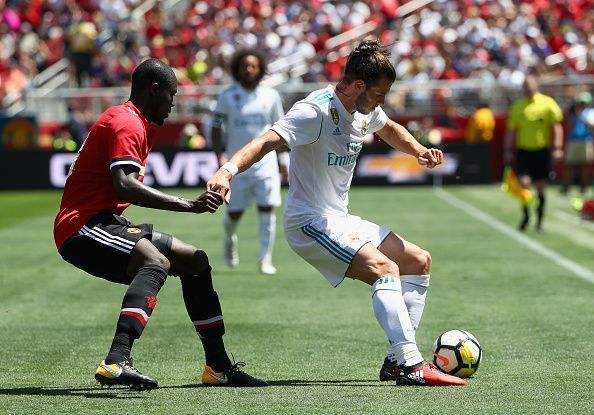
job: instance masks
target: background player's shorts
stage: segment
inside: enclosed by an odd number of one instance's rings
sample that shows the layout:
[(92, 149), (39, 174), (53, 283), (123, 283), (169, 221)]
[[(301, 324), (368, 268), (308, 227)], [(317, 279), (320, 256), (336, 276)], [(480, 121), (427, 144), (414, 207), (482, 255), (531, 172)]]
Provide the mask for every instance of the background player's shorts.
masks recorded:
[(234, 177), (230, 184), (231, 194), (231, 200), (227, 210), (232, 211), (243, 211), (250, 207), (255, 199), (257, 206), (275, 206), (277, 207), (281, 205), (280, 178), (278, 172), (266, 177), (256, 176), (248, 172), (244, 172)]
[(532, 151), (524, 150), (517, 150), (517, 169), (518, 175), (530, 176), (533, 180), (548, 179), (551, 171), (551, 161), (549, 148), (545, 149)]
[(586, 164), (591, 163), (594, 159), (594, 143), (590, 141), (582, 140), (578, 140), (574, 141), (568, 141), (566, 149), (566, 156), (565, 160), (567, 164)]
[(284, 231), (289, 244), (294, 251), (319, 271), (330, 283), (334, 287), (338, 286), (343, 280), (346, 272), (353, 258), (363, 245), (369, 242), (377, 248), (389, 234), (390, 230), (352, 215), (345, 216), (323, 216), (317, 218), (301, 228)]
[(129, 222), (123, 217), (109, 213), (102, 213), (92, 217), (80, 231), (66, 240), (58, 250), (64, 260), (94, 276), (105, 279), (109, 281), (128, 285), (133, 279), (126, 274), (131, 252), (138, 241), (143, 238), (148, 238), (163, 255), (168, 256), (170, 252), (173, 237), (167, 234), (155, 231), (152, 224), (142, 224), (136, 225)]

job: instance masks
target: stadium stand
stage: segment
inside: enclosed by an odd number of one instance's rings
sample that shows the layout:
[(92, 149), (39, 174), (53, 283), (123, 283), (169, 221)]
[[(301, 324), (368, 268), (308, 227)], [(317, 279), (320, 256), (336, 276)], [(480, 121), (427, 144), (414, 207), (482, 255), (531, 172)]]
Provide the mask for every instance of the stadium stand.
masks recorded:
[[(288, 106), (319, 85), (337, 80), (353, 41), (369, 35), (377, 36), (391, 48), (399, 79), (387, 100), (387, 110), (392, 116), (418, 118), (432, 115), (437, 126), (445, 113), (468, 118), (480, 100), (487, 100), (495, 115), (505, 114), (527, 72), (537, 72), (541, 77), (544, 92), (554, 96), (563, 107), (580, 91), (594, 92), (594, 0), (513, 1), (509, 0), (412, 0), (325, 1), (269, 0), (101, 0), (0, 0), (0, 95), (3, 111), (10, 116), (23, 111), (36, 114), (43, 132), (63, 131), (70, 107), (82, 112), (88, 120), (94, 119), (109, 105), (124, 100), (132, 69), (149, 55), (162, 58), (175, 68), (180, 82), (178, 101), (170, 120), (180, 120), (180, 132), (186, 122), (204, 123), (220, 89), (231, 82), (227, 67), (231, 56), (238, 48), (255, 47), (265, 50), (269, 58), (269, 84), (278, 86)], [(454, 128), (442, 129), (445, 135), (460, 136), (464, 123)]]
[(260, 47), (268, 52), (271, 62), (297, 55), (307, 63), (308, 70), (299, 76), (306, 82), (323, 82), (337, 80), (345, 52), (334, 53), (327, 40), (367, 23), (375, 25), (373, 32), (385, 43), (392, 45), (399, 78), (416, 80), (476, 78), (521, 83), (525, 70), (533, 69), (542, 74), (594, 73), (594, 0), (561, 1), (434, 1), (415, 13), (399, 19), (399, 10), (403, 9), (396, 0), (358, 1), (241, 1), (237, 0), (144, 2), (138, 0), (80, 1), (65, 0), (29, 1), (7, 0), (0, 8), (2, 20), (0, 25), (2, 94), (10, 96), (29, 87), (37, 74), (67, 55), (71, 64), (72, 85), (102, 87), (127, 84), (132, 67), (149, 55), (165, 59), (178, 70), (185, 84), (212, 84), (229, 83), (225, 68), (232, 53), (239, 47)]

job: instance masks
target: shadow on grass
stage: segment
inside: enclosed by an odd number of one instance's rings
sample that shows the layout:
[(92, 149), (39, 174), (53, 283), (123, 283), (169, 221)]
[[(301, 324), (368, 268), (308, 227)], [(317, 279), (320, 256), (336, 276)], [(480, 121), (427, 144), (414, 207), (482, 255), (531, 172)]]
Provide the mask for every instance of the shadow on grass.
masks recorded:
[[(350, 380), (312, 380), (290, 379), (285, 380), (267, 380), (270, 386), (294, 386), (298, 387), (315, 386), (327, 386), (358, 387), (377, 387), (383, 384), (375, 380), (349, 379)], [(180, 385), (160, 386), (159, 389), (169, 389), (202, 388), (217, 388), (216, 386), (212, 386), (200, 384), (189, 384), (185, 385)]]
[(377, 387), (382, 385), (378, 380), (355, 379), (335, 380), (312, 380), (290, 379), (286, 380), (271, 380), (267, 382), (272, 386), (296, 386), (300, 387), (307, 386), (327, 386), (356, 387)]
[(107, 389), (96, 387), (65, 388), (55, 387), (28, 387), (4, 389), (0, 389), (0, 395), (27, 396), (76, 396), (88, 398), (113, 399), (136, 399), (140, 398), (141, 391), (132, 390), (127, 388), (120, 387)]
[[(103, 388), (98, 386), (94, 387), (65, 388), (57, 387), (28, 387), (0, 389), (0, 396), (4, 395), (19, 396), (74, 396), (87, 398), (108, 399), (142, 399), (144, 391), (138, 391), (123, 387)], [(289, 379), (285, 380), (276, 380), (268, 381), (270, 386), (284, 386), (305, 387), (310, 386), (373, 387), (377, 387), (381, 385), (378, 381), (354, 379), (346, 380), (310, 380)], [(210, 388), (212, 387), (200, 384), (188, 384), (180, 385), (161, 386), (157, 389), (182, 389), (205, 388)]]

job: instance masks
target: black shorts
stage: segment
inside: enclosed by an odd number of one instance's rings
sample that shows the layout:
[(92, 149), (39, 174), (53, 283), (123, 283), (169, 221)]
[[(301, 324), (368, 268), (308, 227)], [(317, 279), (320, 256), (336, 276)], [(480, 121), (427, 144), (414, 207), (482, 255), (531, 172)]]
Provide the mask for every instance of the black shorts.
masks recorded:
[(517, 172), (519, 176), (530, 176), (534, 180), (548, 179), (550, 177), (551, 167), (551, 161), (549, 149), (544, 149), (535, 151), (521, 150), (517, 150)]
[(127, 275), (127, 269), (132, 251), (137, 242), (143, 238), (148, 238), (163, 255), (168, 256), (170, 252), (172, 241), (172, 236), (164, 233), (153, 231), (153, 224), (144, 224), (134, 225), (121, 216), (109, 213), (102, 213), (91, 218), (83, 228), (65, 241), (59, 249), (60, 254), (64, 260), (94, 276), (114, 282), (128, 285), (133, 279)]

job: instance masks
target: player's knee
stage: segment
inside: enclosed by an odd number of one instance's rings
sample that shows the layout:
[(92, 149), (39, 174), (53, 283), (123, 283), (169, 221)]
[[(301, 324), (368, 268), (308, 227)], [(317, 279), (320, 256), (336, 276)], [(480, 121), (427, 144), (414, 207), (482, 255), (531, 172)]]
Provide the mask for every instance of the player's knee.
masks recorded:
[(153, 246), (151, 242), (146, 239), (143, 239), (137, 243), (133, 250), (128, 267), (127, 272), (129, 276), (135, 275), (138, 271), (141, 268), (148, 265), (153, 265), (164, 269), (168, 274), (171, 268), (170, 261), (160, 252)]
[(415, 262), (416, 274), (421, 275), (429, 274), (430, 272), (432, 258), (429, 252), (424, 250), (422, 250), (415, 255)]
[(160, 253), (157, 253), (152, 255), (145, 260), (145, 264), (143, 265), (155, 265), (163, 269), (168, 273), (171, 267), (170, 261), (165, 256)]
[(205, 270), (210, 269), (209, 259), (208, 256), (205, 251), (198, 249), (194, 252), (193, 258), (194, 264), (194, 268), (197, 272), (201, 272)]

